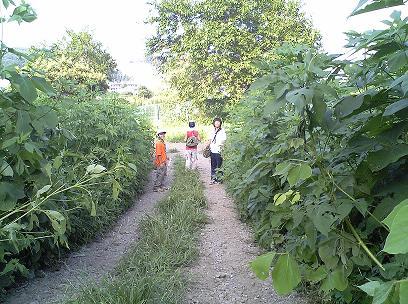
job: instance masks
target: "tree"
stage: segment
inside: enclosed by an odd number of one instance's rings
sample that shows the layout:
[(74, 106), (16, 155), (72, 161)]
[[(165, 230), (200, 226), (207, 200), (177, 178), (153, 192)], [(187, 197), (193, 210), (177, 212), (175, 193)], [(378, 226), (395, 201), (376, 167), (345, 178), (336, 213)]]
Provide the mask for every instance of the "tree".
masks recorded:
[(143, 86), (139, 86), (136, 93), (137, 96), (145, 99), (149, 99), (153, 97), (153, 92), (145, 86), (141, 85)]
[(87, 32), (76, 32), (68, 30), (65, 37), (61, 40), (55, 43), (48, 49), (32, 49), (32, 51), (37, 57), (30, 65), (43, 73), (58, 91), (66, 95), (75, 95), (86, 92), (106, 91), (108, 87), (106, 82), (115, 76), (117, 64), (110, 54), (104, 49), (102, 43), (93, 39), (92, 35)]
[(129, 75), (125, 74), (121, 71), (117, 69), (110, 75), (109, 80), (115, 82), (123, 82), (132, 80), (132, 79)]
[(319, 34), (313, 28), (311, 23), (300, 10), (300, 5), (298, 1), (272, 0), (205, 0), (201, 1), (179, 0), (164, 0), (152, 2), (154, 14), (148, 21), (156, 27), (156, 33), (147, 41), (147, 52), (160, 71), (168, 74), (171, 84), (179, 90), (182, 98), (191, 100), (202, 108), (214, 107), (218, 112), (227, 105), (236, 102), (241, 98), (251, 82), (259, 75), (260, 69), (253, 63), (259, 59), (268, 59), (273, 58), (272, 49), (284, 42), (296, 42), (312, 45), (319, 41)]

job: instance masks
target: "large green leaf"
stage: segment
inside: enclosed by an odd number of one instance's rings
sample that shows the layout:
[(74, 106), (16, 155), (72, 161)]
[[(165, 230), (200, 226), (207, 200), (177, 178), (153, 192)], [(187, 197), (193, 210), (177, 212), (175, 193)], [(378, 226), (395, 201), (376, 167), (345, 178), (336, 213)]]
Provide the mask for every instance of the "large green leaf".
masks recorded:
[(398, 101), (397, 101), (386, 107), (385, 112), (384, 110), (383, 116), (387, 116), (391, 115), (408, 107), (408, 99), (402, 99)]
[(271, 264), (276, 254), (275, 252), (269, 252), (258, 257), (250, 263), (250, 266), (252, 270), (260, 280), (266, 280), (269, 276)]
[(394, 282), (390, 281), (391, 282), (386, 282), (382, 283), (379, 287), (375, 289), (374, 294), (373, 300), (372, 304), (381, 304), (385, 303), (392, 292), (394, 288)]
[(9, 211), (13, 209), (16, 205), (18, 200), (24, 197), (25, 197), (24, 190), (23, 186), (16, 183), (2, 182), (0, 182), (0, 210), (5, 211)]
[(53, 210), (44, 210), (43, 212), (47, 215), (51, 222), (52, 226), (59, 236), (60, 235), (64, 235), (66, 230), (66, 219), (60, 212)]
[(399, 70), (407, 65), (407, 55), (405, 50), (399, 50), (390, 55), (388, 62), (390, 71), (395, 72), (399, 71)]
[(0, 200), (0, 210), (3, 211), (10, 211), (14, 209), (17, 203), (17, 201), (12, 199), (6, 199), (4, 200)]
[(262, 77), (261, 77), (251, 84), (250, 89), (253, 90), (260, 90), (264, 89), (270, 85), (273, 80), (274, 79), (270, 76), (272, 75), (266, 75)]
[(313, 213), (308, 214), (316, 228), (316, 229), (324, 235), (328, 236), (328, 235), (332, 228), (331, 228), (333, 224), (336, 220), (336, 217), (332, 214), (336, 210), (329, 205), (322, 204), (315, 209)]
[(402, 157), (408, 155), (408, 144), (396, 144), (392, 146), (384, 148), (378, 151), (369, 153), (367, 158), (368, 164), (371, 170), (375, 172), (381, 170), (391, 164), (397, 161)]
[(390, 232), (386, 240), (384, 247), (384, 251), (391, 254), (403, 254), (408, 253), (408, 244), (407, 240), (408, 236), (408, 205), (401, 207), (398, 212), (395, 216), (393, 221), (391, 225)]
[(14, 200), (16, 200), (21, 199), (25, 197), (24, 188), (24, 186), (18, 183), (0, 182), (0, 195), (7, 195), (10, 198)]
[(328, 243), (320, 246), (318, 250), (319, 255), (322, 260), (325, 264), (325, 267), (330, 270), (337, 268), (339, 260), (339, 257), (336, 255), (335, 248), (333, 248), (333, 244), (332, 243)]
[(58, 123), (58, 118), (57, 114), (53, 109), (48, 107), (44, 107), (42, 110), (44, 111), (44, 113), (42, 117), (42, 121), (48, 128), (52, 129), (56, 128), (56, 127)]
[(364, 96), (363, 95), (359, 95), (357, 96), (348, 96), (342, 99), (335, 107), (335, 112), (336, 116), (341, 118), (350, 115), (354, 111), (362, 106), (364, 100)]
[(390, 214), (383, 220), (383, 224), (384, 222), (390, 229), (391, 227), (395, 217), (400, 211), (400, 209), (408, 205), (408, 199), (407, 199), (403, 201), (396, 206), (394, 208)]
[(45, 79), (40, 77), (35, 76), (31, 78), (36, 88), (41, 91), (50, 95), (51, 95), (55, 94), (55, 91), (51, 85)]
[(92, 164), (88, 166), (87, 165), (86, 171), (87, 173), (94, 174), (99, 174), (103, 172), (104, 171), (106, 171), (106, 168), (100, 165)]
[(29, 102), (33, 102), (37, 97), (37, 91), (31, 79), (25, 76), (17, 75), (19, 74), (12, 74), (12, 77), (9, 79), (12, 85), (21, 95), (25, 100)]
[(348, 281), (345, 275), (344, 267), (340, 267), (335, 270), (329, 273), (322, 283), (321, 289), (326, 292), (336, 289), (336, 290), (343, 291), (347, 288), (348, 284)]
[(395, 286), (395, 285), (393, 281), (387, 282), (375, 281), (371, 281), (367, 283), (358, 287), (365, 292), (370, 296), (374, 298), (373, 299), (372, 304), (379, 304), (388, 303), (387, 300), (391, 294)]
[(327, 108), (326, 104), (323, 99), (324, 98), (313, 98), (313, 102), (312, 100), (313, 106), (313, 113), (316, 120), (319, 125), (323, 125), (323, 124), (325, 121), (325, 116)]
[(309, 88), (301, 88), (295, 90), (289, 91), (286, 95), (286, 100), (291, 103), (294, 104), (298, 111), (301, 112), (305, 105), (311, 103), (314, 94), (314, 90)]
[(407, 279), (400, 282), (399, 290), (399, 294), (400, 304), (403, 304), (408, 303), (408, 279)]
[(31, 119), (29, 113), (26, 111), (18, 111), (17, 113), (16, 132), (18, 134), (24, 134), (29, 133), (32, 129), (32, 127), (30, 125)]
[(297, 263), (290, 254), (284, 254), (279, 257), (272, 271), (273, 285), (278, 294), (283, 295), (289, 294), (299, 284), (301, 280), (299, 267)]
[(327, 272), (324, 266), (319, 266), (318, 269), (310, 271), (307, 274), (307, 279), (312, 282), (319, 282), (325, 278), (326, 278), (327, 274)]
[(3, 4), (6, 9), (9, 7), (10, 3), (10, 1), (8, 0), (2, 0)]
[(14, 174), (13, 170), (9, 164), (5, 161), (0, 160), (0, 175), (6, 176), (8, 177), (12, 177)]
[(352, 16), (369, 12), (386, 8), (396, 6), (403, 5), (403, 0), (360, 0), (360, 1), (357, 6), (353, 11), (351, 15)]
[(307, 164), (302, 163), (302, 164), (294, 166), (289, 170), (287, 178), (290, 185), (293, 186), (297, 184), (299, 182), (308, 178), (312, 175), (312, 171), (311, 167)]
[(369, 296), (373, 297), (375, 293), (375, 290), (380, 287), (381, 283), (382, 282), (376, 281), (371, 281), (369, 282), (357, 287), (359, 288), (369, 295)]
[(275, 168), (274, 176), (277, 175), (283, 175), (288, 173), (290, 168), (292, 167), (292, 164), (288, 162), (281, 162), (283, 163), (279, 163)]

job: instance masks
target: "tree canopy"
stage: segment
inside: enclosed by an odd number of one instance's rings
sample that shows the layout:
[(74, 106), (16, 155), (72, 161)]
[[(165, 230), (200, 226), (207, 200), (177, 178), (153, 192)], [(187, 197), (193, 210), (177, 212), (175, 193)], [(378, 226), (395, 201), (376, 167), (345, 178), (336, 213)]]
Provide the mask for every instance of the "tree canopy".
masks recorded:
[(248, 88), (250, 84), (259, 74), (261, 70), (253, 63), (260, 59), (273, 59), (272, 49), (284, 42), (296, 42), (312, 45), (319, 41), (319, 34), (301, 11), (299, 1), (271, 0), (204, 0), (200, 1), (182, 0), (161, 0), (152, 3), (153, 12), (151, 18), (147, 21), (155, 26), (155, 34), (147, 41), (147, 52), (151, 59), (158, 67), (160, 71), (167, 74), (172, 85), (180, 91), (182, 99), (191, 100), (196, 104), (210, 112), (219, 111), (226, 105), (237, 102)]
[(110, 54), (105, 50), (101, 42), (95, 40), (89, 32), (76, 32), (68, 30), (62, 40), (55, 43), (48, 49), (31, 49), (36, 56), (36, 58), (30, 65), (36, 69), (42, 71), (48, 79), (58, 90), (67, 95), (73, 95), (82, 91), (106, 91), (107, 87), (107, 81), (111, 79), (115, 74), (117, 64)]

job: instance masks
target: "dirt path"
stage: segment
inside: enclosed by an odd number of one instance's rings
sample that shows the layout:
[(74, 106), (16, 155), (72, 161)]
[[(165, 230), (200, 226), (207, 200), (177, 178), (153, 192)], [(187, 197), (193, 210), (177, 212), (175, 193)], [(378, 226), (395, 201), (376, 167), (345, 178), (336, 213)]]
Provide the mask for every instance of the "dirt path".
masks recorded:
[(210, 169), (209, 160), (204, 158), (200, 154), (198, 166), (205, 188), (205, 194), (208, 200), (209, 206), (207, 213), (211, 221), (203, 229), (200, 239), (200, 257), (198, 263), (187, 270), (191, 282), (186, 299), (186, 303), (215, 304), (227, 304), (248, 303), (259, 304), (263, 303), (278, 304), (295, 303), (299, 304), (306, 303), (298, 296), (280, 297), (275, 294), (270, 281), (262, 282), (255, 277), (249, 268), (248, 263), (258, 255), (259, 249), (254, 245), (251, 231), (239, 220), (233, 200), (226, 193), (223, 185), (209, 185)]
[[(102, 235), (93, 242), (82, 247), (79, 251), (75, 252), (68, 256), (60, 270), (53, 272), (46, 272), (43, 278), (36, 278), (29, 282), (25, 285), (15, 290), (5, 303), (14, 304), (32, 304), (61, 303), (67, 293), (76, 289), (84, 283), (95, 280), (100, 280), (103, 276), (112, 271), (117, 264), (120, 258), (125, 254), (128, 249), (138, 238), (139, 234), (137, 228), (141, 218), (147, 214), (151, 213), (154, 207), (159, 200), (164, 197), (165, 193), (152, 191), (153, 188), (152, 173), (144, 193), (126, 213), (124, 213), (115, 226), (107, 233)], [(169, 176), (167, 179), (167, 185), (172, 178), (172, 170), (169, 170)]]
[[(257, 279), (249, 269), (248, 263), (259, 254), (259, 249), (254, 245), (251, 232), (245, 224), (238, 219), (234, 203), (227, 195), (223, 185), (208, 185), (210, 173), (209, 161), (199, 155), (199, 170), (205, 186), (205, 194), (209, 203), (208, 214), (210, 221), (201, 232), (200, 251), (200, 257), (197, 263), (186, 270), (190, 281), (186, 298), (186, 304), (198, 303), (203, 304), (230, 304), (243, 303), (258, 304), (267, 303), (272, 304), (307, 303), (298, 296), (282, 297), (277, 296), (273, 290), (270, 281), (263, 282)], [(152, 192), (152, 175), (144, 193), (138, 200), (118, 221), (111, 231), (72, 254), (65, 260), (62, 268), (58, 271), (45, 273), (44, 277), (35, 279), (18, 289), (7, 299), (6, 303), (25, 304), (61, 303), (63, 298), (78, 287), (91, 280), (98, 280), (113, 270), (119, 260), (139, 236), (137, 227), (140, 220), (143, 216), (152, 212), (154, 207), (165, 194)], [(173, 144), (168, 148), (177, 148), (181, 153), (184, 149), (183, 145)], [(168, 180), (172, 180), (172, 169), (169, 176)]]

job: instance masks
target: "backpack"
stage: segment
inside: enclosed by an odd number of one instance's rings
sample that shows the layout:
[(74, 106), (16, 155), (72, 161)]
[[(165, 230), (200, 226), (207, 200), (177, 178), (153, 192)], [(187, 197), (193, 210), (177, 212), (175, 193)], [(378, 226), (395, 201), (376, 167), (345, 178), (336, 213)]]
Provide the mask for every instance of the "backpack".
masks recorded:
[[(208, 145), (204, 148), (203, 152), (203, 156), (206, 158), (209, 158), (211, 155), (211, 150), (210, 145)], [(216, 137), (218, 133), (220, 130), (219, 128), (215, 133), (214, 137), (212, 141), (214, 144), (216, 141)]]
[(211, 152), (210, 145), (208, 145), (204, 148), (203, 153), (203, 157), (208, 158), (211, 156)]
[(198, 138), (196, 136), (192, 136), (188, 138), (186, 142), (186, 146), (189, 147), (196, 147), (199, 143)]

